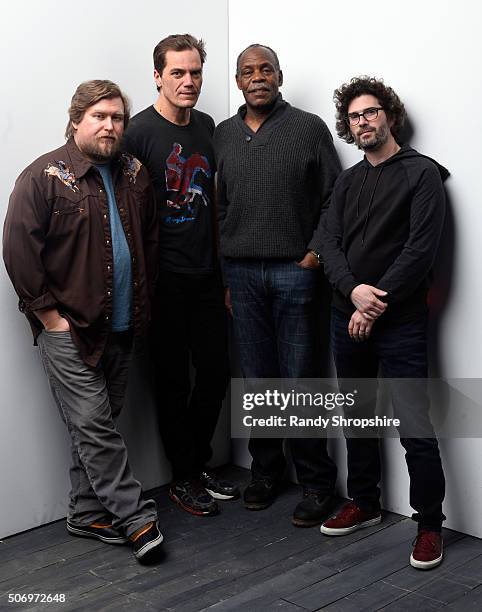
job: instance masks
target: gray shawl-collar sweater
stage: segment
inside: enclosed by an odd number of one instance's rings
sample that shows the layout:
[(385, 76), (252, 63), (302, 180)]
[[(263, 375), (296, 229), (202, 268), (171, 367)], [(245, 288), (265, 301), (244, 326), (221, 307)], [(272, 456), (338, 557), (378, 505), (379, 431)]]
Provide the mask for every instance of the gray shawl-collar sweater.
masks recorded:
[(253, 132), (244, 121), (246, 106), (241, 106), (237, 114), (219, 124), (214, 135), (218, 177), (218, 204), (221, 254), (225, 257), (267, 259), (301, 259), (310, 248), (320, 253), (321, 246), (315, 230), (319, 222), (321, 211), (327, 207), (334, 182), (341, 169), (330, 132), (321, 117), (293, 107), (279, 96), (274, 108), (257, 132)]

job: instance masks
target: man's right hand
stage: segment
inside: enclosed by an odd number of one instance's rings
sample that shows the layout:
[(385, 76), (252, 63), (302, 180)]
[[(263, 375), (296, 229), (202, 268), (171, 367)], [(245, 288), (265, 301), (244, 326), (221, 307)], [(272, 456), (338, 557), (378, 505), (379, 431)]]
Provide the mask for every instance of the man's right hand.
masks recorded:
[(233, 317), (232, 306), (230, 291), (229, 287), (226, 287), (225, 290), (224, 296), (224, 300), (225, 306), (230, 316)]
[(384, 313), (387, 307), (387, 304), (379, 299), (377, 298), (386, 296), (387, 292), (370, 285), (364, 284), (360, 284), (351, 291), (350, 299), (356, 308), (366, 319), (371, 320), (376, 319)]
[(46, 331), (53, 332), (61, 332), (70, 331), (70, 325), (67, 319), (60, 315), (57, 309), (50, 309), (46, 310), (39, 310), (35, 312), (36, 317), (40, 320), (44, 327)]

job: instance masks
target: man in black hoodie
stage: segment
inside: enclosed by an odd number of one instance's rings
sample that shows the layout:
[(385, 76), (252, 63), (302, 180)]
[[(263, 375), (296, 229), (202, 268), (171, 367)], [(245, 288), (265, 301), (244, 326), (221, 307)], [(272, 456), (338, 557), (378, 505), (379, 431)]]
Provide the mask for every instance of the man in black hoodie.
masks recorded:
[[(356, 416), (363, 410), (373, 414), (376, 402), (376, 382), (379, 366), (389, 382), (395, 416), (400, 419), (400, 439), (405, 450), (410, 479), (410, 503), (416, 512), (413, 517), (418, 523), (418, 534), (410, 560), (412, 567), (428, 570), (442, 561), (441, 525), (445, 518), (442, 512), (445, 484), (438, 446), (428, 414), (429, 402), (426, 389), (427, 368), (427, 301), (428, 279), (437, 251), (445, 214), (445, 199), (442, 181), (448, 176), (448, 170), (411, 148), (398, 143), (405, 116), (404, 106), (393, 90), (374, 78), (357, 77), (335, 91), (338, 135), (348, 143), (354, 143), (366, 153), (364, 159), (341, 174), (335, 185), (329, 210), (319, 229), (322, 237), (325, 272), (334, 289), (332, 329), (333, 348), (338, 377), (342, 379), (357, 379), (363, 391), (359, 398)], [(358, 437), (347, 432), (348, 490), (351, 501), (320, 527), (325, 535), (344, 535), (380, 522), (380, 460), (378, 438)]]

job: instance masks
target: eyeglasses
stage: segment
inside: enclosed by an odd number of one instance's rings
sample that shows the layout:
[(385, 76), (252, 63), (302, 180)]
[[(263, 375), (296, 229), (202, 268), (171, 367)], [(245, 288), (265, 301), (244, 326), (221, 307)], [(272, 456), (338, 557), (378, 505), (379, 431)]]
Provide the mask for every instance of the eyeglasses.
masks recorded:
[(354, 112), (347, 115), (347, 121), (349, 125), (354, 126), (358, 125), (361, 117), (363, 116), (366, 121), (373, 121), (377, 119), (379, 110), (385, 110), (381, 107), (373, 107), (366, 109), (362, 112), (358, 113)]

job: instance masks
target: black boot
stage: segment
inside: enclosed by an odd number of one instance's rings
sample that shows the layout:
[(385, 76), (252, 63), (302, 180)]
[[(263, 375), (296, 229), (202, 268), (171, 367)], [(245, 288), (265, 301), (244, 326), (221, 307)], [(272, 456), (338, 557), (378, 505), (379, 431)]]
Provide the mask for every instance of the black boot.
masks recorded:
[(303, 499), (299, 502), (294, 511), (292, 519), (293, 526), (311, 527), (322, 523), (325, 518), (327, 518), (332, 510), (334, 501), (332, 496), (316, 490), (304, 489), (303, 494)]

